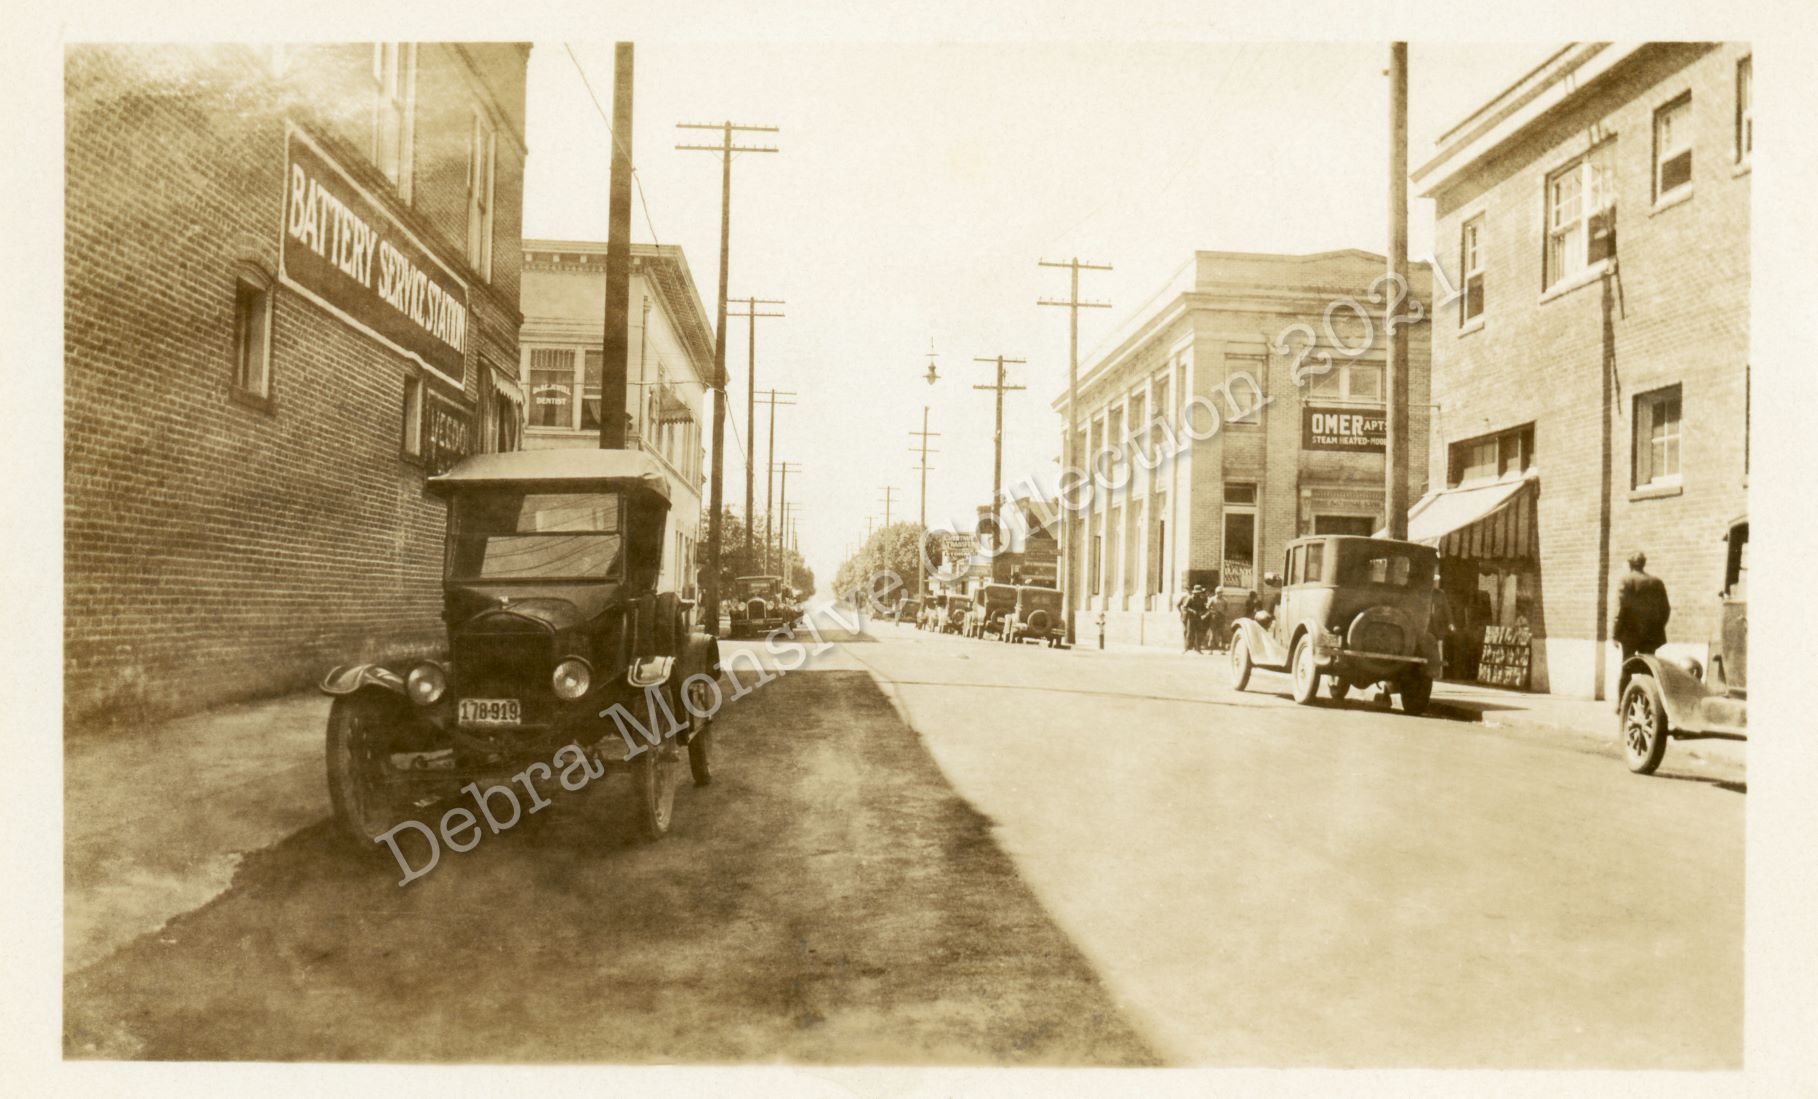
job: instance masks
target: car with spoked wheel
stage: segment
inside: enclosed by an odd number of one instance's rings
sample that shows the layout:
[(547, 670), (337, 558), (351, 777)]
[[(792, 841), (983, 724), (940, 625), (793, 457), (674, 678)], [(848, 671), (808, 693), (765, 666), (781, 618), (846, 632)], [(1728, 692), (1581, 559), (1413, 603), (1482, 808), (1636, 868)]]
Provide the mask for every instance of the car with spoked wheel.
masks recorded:
[(1291, 540), (1284, 554), (1284, 572), (1265, 574), (1265, 585), (1279, 590), (1275, 608), (1237, 619), (1231, 628), (1229, 654), (1232, 686), (1243, 691), (1256, 669), (1288, 672), (1297, 704), (1314, 704), (1323, 681), (1332, 699), (1341, 700), (1354, 688), (1381, 685), (1394, 692), (1406, 714), (1424, 714), (1430, 701), (1433, 682), (1442, 674), (1440, 651), (1429, 625), (1437, 571), (1437, 552), (1420, 543), (1351, 535), (1318, 535)]
[[(670, 830), (676, 789), (686, 774), (700, 787), (712, 781), (710, 718), (720, 670), (717, 640), (692, 626), (693, 604), (658, 586), (670, 500), (665, 472), (653, 458), (637, 451), (576, 449), (484, 454), (466, 458), (426, 486), (448, 502), (442, 592), (447, 649), (435, 658), (403, 664), (369, 663), (337, 667), (320, 684), (332, 700), (326, 736), (327, 783), (338, 829), (366, 849), (418, 809), (451, 796), (467, 783), (510, 776), (573, 744), (591, 767), (624, 771), (623, 793), (645, 838), (659, 838)], [(635, 747), (607, 715), (617, 703), (638, 717), (667, 710), (659, 744)]]
[(1702, 667), (1694, 657), (1635, 653), (1624, 662), (1620, 672), (1618, 714), (1625, 761), (1633, 772), (1650, 775), (1661, 765), (1668, 741), (1708, 738), (1747, 739), (1747, 590), (1749, 523), (1745, 515), (1732, 521), (1727, 528), (1724, 579), (1720, 590), (1718, 635), (1711, 641), (1708, 663)]

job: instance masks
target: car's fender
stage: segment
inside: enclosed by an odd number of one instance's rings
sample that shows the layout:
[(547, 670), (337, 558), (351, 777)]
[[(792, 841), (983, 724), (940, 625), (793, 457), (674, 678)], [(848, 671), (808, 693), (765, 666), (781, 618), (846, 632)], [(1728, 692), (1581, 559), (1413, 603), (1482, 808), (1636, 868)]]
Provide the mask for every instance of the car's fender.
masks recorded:
[(1677, 664), (1652, 654), (1634, 654), (1622, 666), (1617, 696), (1619, 700), (1633, 675), (1640, 674), (1652, 676), (1657, 684), (1667, 715), (1669, 727), (1673, 729), (1692, 729), (1698, 726), (1699, 704), (1713, 692), (1703, 683)]
[(1232, 625), (1232, 632), (1241, 636), (1249, 652), (1252, 663), (1260, 666), (1281, 668), (1286, 666), (1287, 657), (1274, 638), (1262, 625), (1251, 618), (1240, 618)]
[(381, 689), (406, 698), (406, 688), (404, 678), (391, 670), (376, 664), (339, 665), (327, 673), (319, 686), (320, 692), (332, 696), (348, 696), (367, 688)]

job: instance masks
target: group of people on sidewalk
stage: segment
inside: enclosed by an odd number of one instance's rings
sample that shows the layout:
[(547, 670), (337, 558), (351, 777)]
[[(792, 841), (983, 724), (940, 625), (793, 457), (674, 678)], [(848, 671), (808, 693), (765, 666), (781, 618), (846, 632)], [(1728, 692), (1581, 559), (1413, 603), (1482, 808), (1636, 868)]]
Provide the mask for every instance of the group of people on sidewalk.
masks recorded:
[[(1177, 601), (1176, 608), (1182, 620), (1183, 632), (1183, 652), (1206, 652), (1225, 649), (1228, 639), (1228, 625), (1221, 602), (1201, 584), (1196, 584)], [(1257, 594), (1254, 590), (1245, 592), (1244, 604), (1239, 617), (1254, 617), (1257, 607)]]

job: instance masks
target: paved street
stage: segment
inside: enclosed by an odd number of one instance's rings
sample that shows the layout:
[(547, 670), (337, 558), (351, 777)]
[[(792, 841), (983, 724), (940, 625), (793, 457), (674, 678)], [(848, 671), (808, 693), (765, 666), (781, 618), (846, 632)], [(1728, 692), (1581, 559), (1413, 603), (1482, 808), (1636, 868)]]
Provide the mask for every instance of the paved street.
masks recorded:
[(654, 847), (631, 843), (614, 788), (577, 794), (401, 890), (392, 861), (351, 858), (318, 822), (244, 858), (219, 897), (71, 974), (66, 991), (66, 1051), (72, 1056), (251, 1059), (728, 1061), (1723, 1068), (1740, 1063), (1743, 806), (1735, 767), (1678, 753), (1658, 778), (1633, 777), (1598, 743), (1373, 710), (1367, 701), (1300, 709), (1271, 675), (1234, 696), (1217, 657), (1018, 648), (876, 624), (721, 712), (719, 781), (679, 793), (677, 832)]
[(1607, 739), (1538, 737), (1437, 718), (1376, 711), (1366, 702), (1295, 707), (1285, 677), (1259, 674), (1245, 695), (1229, 691), (1221, 658), (1016, 648), (877, 625), (885, 643), (852, 652), (885, 681), (959, 793), (998, 824), (996, 836), (1028, 882), (1170, 1062), (1217, 1064), (1730, 1068), (1741, 1064), (1744, 808), (1734, 767), (1698, 762), (1676, 747), (1661, 775), (1642, 779), (1624, 770)]

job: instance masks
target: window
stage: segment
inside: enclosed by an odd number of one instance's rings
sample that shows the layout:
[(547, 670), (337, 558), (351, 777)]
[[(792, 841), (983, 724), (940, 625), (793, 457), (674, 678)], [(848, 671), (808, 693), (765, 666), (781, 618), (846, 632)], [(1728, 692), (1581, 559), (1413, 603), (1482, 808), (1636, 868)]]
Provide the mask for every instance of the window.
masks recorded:
[(539, 348), (531, 350), (529, 375), (530, 389), (530, 404), (529, 425), (536, 427), (573, 428), (574, 411), (573, 389), (575, 367), (573, 350)]
[(414, 75), (414, 46), (406, 43), (375, 43), (373, 49), (373, 120), (371, 154), (373, 162), (389, 181), (397, 186), (400, 195), (408, 198), (411, 133), (410, 99)]
[(493, 211), (496, 162), (496, 133), (481, 113), (476, 111), (473, 120), (467, 178), (468, 200), (468, 236), (467, 259), (482, 278), (490, 282), (492, 277)]
[(603, 579), (621, 575), (623, 498), (614, 493), (573, 493), (501, 492), (457, 498), (446, 573), (451, 580), (520, 579), (524, 580)]
[(1247, 505), (1255, 506), (1257, 500), (1256, 485), (1252, 483), (1226, 483), (1224, 487), (1224, 499), (1226, 504)]
[(1450, 449), (1448, 483), (1453, 486), (1521, 476), (1533, 467), (1534, 431), (1532, 424), (1487, 437), (1453, 444)]
[(247, 395), (263, 399), (270, 397), (270, 292), (265, 283), (243, 276), (235, 281), (234, 345), (232, 382), (235, 389)]
[(402, 449), (405, 454), (411, 456), (421, 456), (423, 452), (423, 382), (420, 376), (406, 377), (403, 400)]
[(1325, 543), (1311, 543), (1304, 547), (1305, 558), (1304, 573), (1301, 582), (1306, 583), (1318, 583), (1324, 580), (1324, 557)]
[(1223, 540), (1220, 585), (1241, 588), (1253, 588), (1255, 584), (1256, 534), (1256, 484), (1227, 484), (1225, 488), (1226, 503), (1223, 516)]
[(584, 352), (580, 412), (580, 429), (598, 432), (600, 426), (600, 410), (602, 394), (603, 351), (588, 350)]
[(1633, 486), (1639, 488), (1680, 483), (1681, 407), (1681, 390), (1678, 385), (1637, 396), (1635, 401)]
[(1309, 396), (1322, 400), (1380, 404), (1384, 402), (1384, 365), (1380, 363), (1336, 361), (1331, 370), (1310, 379)]
[(1546, 185), (1547, 230), (1544, 285), (1548, 289), (1586, 271), (1590, 266), (1612, 259), (1616, 254), (1615, 195), (1612, 174), (1601, 163), (1608, 153), (1599, 149), (1549, 176)]
[(1461, 269), (1464, 280), (1464, 292), (1461, 297), (1461, 309), (1460, 322), (1465, 323), (1481, 316), (1484, 308), (1484, 285), (1482, 243), (1483, 216), (1480, 214), (1464, 224), (1461, 233)]
[(1654, 168), (1653, 191), (1655, 203), (1661, 202), (1692, 181), (1692, 132), (1691, 97), (1688, 93), (1656, 111), (1654, 123)]
[(1748, 163), (1752, 150), (1752, 57), (1745, 57), (1738, 63), (1736, 81), (1735, 158), (1738, 163)]

